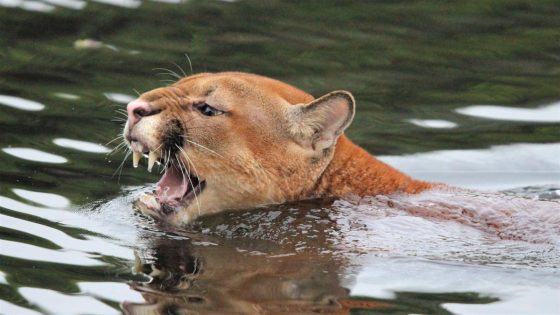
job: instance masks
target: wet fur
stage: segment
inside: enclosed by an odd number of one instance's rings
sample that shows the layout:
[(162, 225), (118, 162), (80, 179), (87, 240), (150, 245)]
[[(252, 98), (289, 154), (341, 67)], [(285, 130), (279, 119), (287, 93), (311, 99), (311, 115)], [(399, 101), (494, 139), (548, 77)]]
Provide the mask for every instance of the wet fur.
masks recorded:
[[(187, 77), (170, 86), (149, 91), (140, 96), (158, 110), (158, 115), (143, 118), (130, 133), (139, 138), (153, 150), (160, 146), (167, 148), (178, 143), (189, 157), (178, 155), (190, 172), (195, 172), (206, 180), (208, 186), (198, 197), (199, 205), (192, 203), (180, 212), (166, 213), (152, 209), (153, 202), (146, 196), (140, 198), (139, 208), (147, 214), (172, 224), (181, 224), (190, 222), (198, 216), (230, 209), (240, 209), (312, 198), (371, 196), (401, 192), (406, 193), (417, 193), (433, 187), (430, 183), (415, 180), (378, 160), (344, 136), (343, 131), (351, 122), (354, 112), (354, 100), (350, 92), (336, 91), (317, 99), (305, 92), (282, 82), (253, 74), (229, 72), (212, 74), (205, 73)], [(203, 117), (192, 108), (201, 102), (205, 102), (228, 113), (215, 117)], [(186, 137), (187, 141), (177, 141), (177, 132)], [(338, 114), (348, 115), (339, 119)]]

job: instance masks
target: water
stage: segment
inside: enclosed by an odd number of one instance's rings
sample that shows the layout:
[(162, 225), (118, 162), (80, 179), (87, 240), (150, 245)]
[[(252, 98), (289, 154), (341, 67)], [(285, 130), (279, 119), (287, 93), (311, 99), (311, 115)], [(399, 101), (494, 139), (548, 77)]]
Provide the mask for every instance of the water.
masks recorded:
[[(156, 1), (0, 0), (0, 314), (106, 314), (264, 312), (293, 314), (310, 312), (368, 314), (559, 314), (560, 154), (558, 111), (560, 11), (555, 1), (471, 1), (459, 4), (426, 1), (415, 3), (390, 1), (377, 3), (221, 1)], [(191, 73), (185, 53), (190, 57), (194, 72), (236, 70), (260, 73), (289, 82), (318, 96), (335, 89), (349, 89), (356, 97), (359, 110), (348, 136), (387, 162), (418, 178), (446, 183), (479, 191), (435, 191), (415, 196), (382, 196), (360, 200), (316, 200), (207, 217), (188, 229), (176, 230), (136, 214), (131, 205), (135, 193), (152, 188), (158, 176), (132, 169), (130, 160), (118, 171), (123, 154), (106, 154), (116, 143), (106, 144), (121, 131), (122, 116), (116, 112), (139, 93), (165, 84), (174, 79), (163, 68)], [(444, 210), (444, 219), (433, 219), (434, 203)]]

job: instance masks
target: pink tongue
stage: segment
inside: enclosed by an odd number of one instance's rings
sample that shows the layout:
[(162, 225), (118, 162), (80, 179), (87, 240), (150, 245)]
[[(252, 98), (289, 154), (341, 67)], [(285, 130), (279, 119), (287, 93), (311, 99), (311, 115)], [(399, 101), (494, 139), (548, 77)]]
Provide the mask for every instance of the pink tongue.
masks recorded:
[(157, 198), (161, 204), (174, 204), (178, 203), (187, 192), (189, 187), (187, 183), (187, 179), (183, 177), (182, 172), (174, 166), (170, 166), (172, 167), (167, 168), (163, 176), (157, 184)]

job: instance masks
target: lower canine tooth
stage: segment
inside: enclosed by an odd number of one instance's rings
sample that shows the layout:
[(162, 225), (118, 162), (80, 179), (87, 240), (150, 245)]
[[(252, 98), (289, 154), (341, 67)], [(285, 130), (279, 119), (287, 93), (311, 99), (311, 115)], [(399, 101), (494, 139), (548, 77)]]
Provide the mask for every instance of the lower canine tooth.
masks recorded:
[(138, 152), (134, 151), (133, 154), (133, 167), (136, 168), (138, 167), (138, 164), (140, 159), (142, 155), (140, 152)]
[(155, 164), (156, 158), (156, 153), (152, 151), (149, 152), (148, 161), (148, 167), (147, 169), (150, 173), (152, 169), (154, 164)]

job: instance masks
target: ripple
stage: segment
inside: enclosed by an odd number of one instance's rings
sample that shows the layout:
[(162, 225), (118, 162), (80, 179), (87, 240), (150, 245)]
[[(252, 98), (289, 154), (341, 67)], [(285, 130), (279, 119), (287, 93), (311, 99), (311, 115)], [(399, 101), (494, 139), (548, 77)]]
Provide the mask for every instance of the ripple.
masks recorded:
[(33, 305), (35, 305), (51, 314), (100, 314), (104, 315), (115, 314), (120, 314), (120, 312), (105, 304), (91, 297), (85, 296), (67, 295), (56, 291), (45, 289), (26, 287), (22, 287), (17, 290), (21, 295)]
[(58, 195), (50, 193), (38, 192), (21, 189), (11, 189), (15, 194), (23, 198), (31, 201), (48, 207), (57, 208), (65, 208), (70, 205), (70, 201), (65, 197)]
[(42, 0), (46, 2), (57, 6), (75, 10), (79, 10), (83, 9), (86, 5), (86, 1), (74, 0)]
[(50, 12), (54, 10), (55, 8), (54, 6), (38, 1), (11, 0), (0, 0), (0, 6), (9, 7), (18, 7), (24, 10), (30, 11), (45, 12)]
[(96, 266), (105, 265), (105, 263), (91, 258), (84, 253), (69, 251), (48, 249), (36, 246), (18, 242), (4, 240), (0, 240), (0, 255), (32, 261), (51, 262), (60, 264), (84, 266)]
[(3, 314), (8, 314), (27, 315), (42, 315), (39, 312), (19, 306), (8, 302), (3, 300), (0, 300), (0, 310), (1, 310)]
[(560, 101), (549, 105), (536, 108), (520, 108), (503, 106), (487, 105), (475, 105), (456, 109), (455, 111), (461, 114), (471, 116), (489, 119), (498, 120), (515, 121), (532, 122), (547, 123), (560, 122)]
[(71, 100), (77, 100), (81, 98), (80, 96), (74, 94), (68, 93), (61, 92), (57, 93), (54, 93), (54, 96), (64, 99)]
[(145, 301), (141, 294), (136, 291), (130, 289), (130, 288), (127, 284), (115, 282), (81, 282), (77, 285), (83, 293), (97, 297), (103, 299), (111, 301), (120, 302), (126, 301), (131, 302), (145, 302)]
[[(14, 108), (27, 111), (38, 111), (43, 110), (45, 106), (42, 104), (37, 102), (14, 96), (0, 95), (0, 104)], [(0, 0), (0, 5), (2, 5), (2, 0)]]
[(68, 162), (68, 160), (61, 156), (31, 148), (4, 148), (1, 150), (8, 154), (16, 157), (22, 159), (31, 161), (49, 163), (58, 164), (62, 164)]
[[(129, 260), (134, 258), (133, 251), (129, 248), (113, 244), (104, 238), (91, 236), (85, 236), (84, 239), (76, 239), (59, 230), (40, 224), (15, 218), (10, 216), (0, 214), (0, 226), (7, 228), (26, 232), (48, 240), (57, 245), (67, 250), (72, 250), (84, 252), (97, 253), (107, 256), (117, 257)], [(102, 227), (83, 216), (71, 212), (31, 206), (0, 196), (0, 204), (4, 208), (40, 217), (55, 222), (69, 226), (73, 226), (81, 228), (99, 228), (95, 230), (102, 230)]]
[(124, 104), (127, 104), (136, 99), (136, 98), (130, 95), (118, 93), (104, 93), (105, 97), (111, 101)]
[(558, 307), (558, 302), (560, 279), (552, 273), (540, 273), (532, 271), (473, 266), (462, 264), (438, 263), (412, 258), (384, 258), (368, 257), (364, 259), (363, 266), (351, 288), (351, 296), (365, 296), (386, 299), (395, 299), (398, 292), (454, 293), (467, 292), (478, 292), (484, 296), (497, 297), (500, 301), (487, 304), (467, 304), (445, 303), (444, 307), (454, 313), (461, 314), (554, 314)]
[(406, 120), (411, 123), (420, 127), (429, 128), (444, 129), (448, 129), (455, 128), (459, 125), (458, 124), (450, 121), (442, 120), (435, 120), (412, 119)]
[[(505, 293), (502, 300), (488, 304), (450, 303), (443, 303), (442, 307), (450, 311), (455, 314), (473, 315), (486, 314), (523, 314), (558, 315), (560, 310), (559, 305), (560, 290), (538, 288), (536, 285), (521, 293), (519, 292), (522, 288)], [(495, 292), (485, 292), (489, 296), (496, 296)]]
[(91, 39), (79, 39), (74, 42), (74, 48), (79, 49), (98, 49), (104, 47), (104, 46), (103, 42), (97, 40)]
[(379, 156), (378, 158), (413, 177), (424, 180), (433, 181), (464, 187), (482, 189), (509, 189), (517, 187), (536, 185), (544, 185), (554, 183), (560, 183), (560, 143), (552, 143), (550, 144), (522, 144), (498, 145), (485, 149), (457, 150), (443, 150), (399, 156)]
[(0, 271), (0, 284), (5, 284), (7, 285), (8, 283), (6, 278), (6, 274), (4, 272)]
[(39, 217), (55, 222), (58, 222), (69, 225), (74, 225), (78, 222), (85, 223), (84, 217), (76, 213), (71, 212), (57, 209), (52, 209), (41, 207), (34, 206), (30, 205), (24, 203), (4, 196), (0, 196), (0, 207), (17, 212)]
[(93, 1), (106, 4), (127, 8), (133, 8), (131, 9), (138, 8), (142, 3), (142, 2), (138, 0), (93, 0)]
[(94, 153), (107, 153), (112, 151), (106, 147), (102, 145), (90, 142), (79, 140), (70, 139), (64, 138), (58, 138), (53, 140), (53, 143), (61, 147), (69, 148), (85, 152)]

